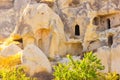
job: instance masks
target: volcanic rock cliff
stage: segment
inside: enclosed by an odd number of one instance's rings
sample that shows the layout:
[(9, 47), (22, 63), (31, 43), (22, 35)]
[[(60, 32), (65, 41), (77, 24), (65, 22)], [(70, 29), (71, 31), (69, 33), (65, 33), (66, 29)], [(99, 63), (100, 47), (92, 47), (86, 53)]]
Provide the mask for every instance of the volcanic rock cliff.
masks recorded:
[[(1, 40), (10, 36), (19, 35), (20, 35), (22, 40), (23, 48), (31, 44), (33, 44), (40, 48), (47, 57), (54, 58), (54, 59), (59, 56), (63, 56), (67, 54), (77, 55), (81, 55), (82, 56), (84, 52), (91, 51), (95, 52), (102, 61), (102, 62), (107, 68), (104, 70), (106, 71), (110, 70), (108, 68), (110, 65), (111, 67), (110, 71), (116, 71), (120, 72), (118, 67), (120, 66), (119, 62), (120, 52), (119, 48), (120, 44), (120, 1), (118, 0), (0, 0), (0, 36)], [(107, 59), (111, 58), (111, 60), (110, 61)]]

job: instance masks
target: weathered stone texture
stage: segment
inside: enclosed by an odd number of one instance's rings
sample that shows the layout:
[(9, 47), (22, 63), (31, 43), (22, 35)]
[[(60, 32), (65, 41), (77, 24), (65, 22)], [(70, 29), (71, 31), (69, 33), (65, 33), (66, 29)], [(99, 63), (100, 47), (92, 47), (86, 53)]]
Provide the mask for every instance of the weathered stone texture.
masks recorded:
[[(2, 3), (0, 3), (1, 4), (5, 6), (10, 4), (14, 4), (14, 9), (0, 10), (1, 11), (0, 16), (0, 28), (1, 39), (3, 36), (8, 37), (13, 30), (16, 24), (16, 27), (13, 33), (14, 34), (19, 34), (22, 36), (24, 48), (26, 48), (27, 45), (32, 44), (36, 45), (37, 46), (49, 57), (55, 58), (56, 56), (60, 56), (68, 54), (72, 54), (74, 55), (82, 53), (82, 52), (91, 51), (97, 52), (98, 58), (99, 56), (103, 63), (106, 67), (105, 71), (108, 71), (108, 61), (106, 61), (110, 58), (108, 58), (109, 54), (113, 54), (111, 56), (112, 63), (111, 64), (112, 71), (116, 71), (115, 70), (119, 71), (119, 68), (118, 68), (114, 66), (115, 61), (119, 62), (117, 55), (119, 56), (120, 50), (119, 51), (120, 37), (120, 7), (120, 1), (118, 0), (54, 0), (16, 0), (12, 3), (9, 1)], [(101, 57), (102, 55), (107, 58), (106, 60)], [(102, 47), (105, 46), (107, 47)]]
[(12, 33), (15, 27), (16, 23), (15, 19), (16, 21), (16, 17), (15, 14), (16, 14), (14, 10), (12, 9), (6, 9), (8, 10), (4, 9), (6, 10), (0, 10), (0, 32), (1, 36), (6, 37), (7, 37), (11, 34), (9, 33)]

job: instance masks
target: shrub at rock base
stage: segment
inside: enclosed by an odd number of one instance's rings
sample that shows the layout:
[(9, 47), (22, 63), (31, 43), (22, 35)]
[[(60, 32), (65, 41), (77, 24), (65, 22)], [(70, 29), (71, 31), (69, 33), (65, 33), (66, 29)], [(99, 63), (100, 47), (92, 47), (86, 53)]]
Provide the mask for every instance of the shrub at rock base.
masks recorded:
[(21, 54), (19, 53), (8, 57), (6, 57), (0, 56), (0, 68), (11, 68), (16, 66), (17, 65), (21, 64)]
[(35, 78), (33, 79), (29, 77), (27, 77), (23, 70), (23, 67), (17, 67), (19, 68), (6, 69), (8, 68), (0, 69), (0, 76), (2, 80), (37, 80)]
[(117, 80), (118, 78), (117, 74), (115, 73), (106, 73), (106, 74), (99, 71), (104, 69), (104, 67), (101, 63), (99, 59), (91, 52), (90, 53), (86, 53), (84, 56), (83, 60), (73, 60), (71, 56), (66, 56), (68, 57), (70, 61), (66, 64), (64, 63), (60, 63), (56, 66), (54, 66), (54, 72), (53, 74), (55, 78), (53, 79), (56, 80)]
[(20, 53), (10, 56), (6, 57), (0, 56), (0, 78), (3, 80), (34, 80), (32, 79), (31, 78), (26, 76), (25, 72), (23, 70), (24, 68), (19, 66), (19, 68), (17, 65), (21, 64), (21, 54)]

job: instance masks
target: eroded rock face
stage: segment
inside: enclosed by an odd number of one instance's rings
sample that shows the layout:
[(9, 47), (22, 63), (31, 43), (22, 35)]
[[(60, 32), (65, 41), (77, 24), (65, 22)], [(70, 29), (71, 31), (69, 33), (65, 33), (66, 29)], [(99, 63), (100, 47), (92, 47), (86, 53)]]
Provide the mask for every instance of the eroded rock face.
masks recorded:
[(111, 61), (110, 60), (110, 56), (111, 52), (109, 51), (112, 50), (108, 47), (106, 46), (99, 48), (98, 49), (96, 53), (97, 57), (101, 60), (103, 66), (104, 64), (105, 68), (103, 72), (107, 72), (111, 70), (109, 69)]
[[(108, 34), (112, 33), (114, 35), (113, 31), (115, 30), (113, 28), (117, 28), (118, 27), (120, 22), (119, 19), (119, 10), (118, 12), (120, 2), (118, 1), (113, 0), (111, 1), (103, 1), (97, 0), (99, 1), (94, 0), (90, 1), (90, 0), (85, 1), (75, 0), (58, 0), (55, 2), (59, 4), (56, 4), (58, 13), (61, 11), (59, 15), (61, 18), (61, 19), (64, 18), (63, 20), (67, 20), (66, 21), (67, 26), (64, 27), (65, 32), (65, 36), (66, 34), (68, 40), (74, 38), (75, 40), (77, 36), (77, 39), (81, 39), (83, 43), (83, 51), (92, 50), (94, 50), (95, 49), (94, 45), (95, 47), (96, 45), (96, 49), (100, 47), (104, 46), (108, 46), (108, 42), (107, 40), (109, 36), (108, 35), (104, 37), (104, 36), (102, 37), (107, 38), (103, 40), (101, 39), (103, 38), (98, 35), (102, 32), (106, 34), (107, 29), (108, 30)], [(111, 27), (111, 28), (109, 31), (108, 26), (109, 24)], [(79, 32), (79, 35), (74, 34), (77, 32)], [(76, 25), (79, 25), (79, 28), (77, 29)], [(60, 14), (61, 14), (65, 16), (63, 18)], [(105, 45), (103, 43), (104, 41)], [(119, 3), (116, 3), (117, 2)]]
[(13, 7), (14, 1), (15, 0), (0, 0), (0, 9), (8, 9), (12, 7)]
[[(55, 22), (58, 27), (58, 25), (56, 20), (57, 18), (51, 18), (51, 17), (48, 17), (43, 19), (43, 18), (41, 18), (41, 20), (37, 18), (33, 17), (35, 15), (38, 16), (39, 15), (39, 17), (45, 17), (49, 15), (49, 16), (55, 12), (52, 11), (53, 13), (51, 13), (50, 9), (49, 11), (47, 7), (45, 7), (43, 9), (40, 8), (43, 7), (43, 5), (42, 6), (38, 6), (38, 5), (42, 5), (40, 3), (44, 3), (47, 4), (47, 2), (52, 2), (54, 4), (54, 7), (53, 8), (58, 15), (57, 16), (59, 15), (60, 18), (61, 18), (62, 21), (63, 21), (64, 26), (62, 25), (61, 26), (63, 26), (63, 30), (61, 30), (62, 32), (65, 31), (65, 33), (64, 36), (66, 36), (66, 37), (69, 42), (69, 39), (81, 39), (82, 40), (83, 46), (84, 48), (83, 49), (84, 52), (86, 49), (93, 50), (94, 47), (93, 47), (93, 45), (96, 45), (97, 43), (96, 41), (101, 41), (99, 39), (101, 39), (101, 37), (98, 36), (99, 33), (104, 32), (108, 29), (108, 20), (110, 22), (111, 28), (115, 28), (115, 27), (118, 27), (120, 24), (119, 24), (119, 11), (116, 10), (119, 10), (120, 7), (119, 5), (120, 3), (119, 0), (116, 1), (115, 0), (112, 0), (108, 2), (108, 1), (100, 1), (93, 0), (91, 2), (90, 0), (87, 0), (87, 1), (81, 1), (81, 0), (56, 0), (55, 2), (54, 0), (21, 0), (20, 2), (19, 0), (12, 1), (12, 0), (3, 0), (2, 2), (4, 2), (5, 3), (6, 2), (6, 4), (3, 5), (7, 5), (7, 2), (10, 2), (11, 3), (12, 2), (12, 5), (14, 3), (14, 8), (16, 11), (20, 11), (21, 10), (21, 12), (19, 13), (19, 12), (17, 14), (18, 17), (22, 16), (22, 15), (27, 16), (23, 18), (25, 19), (25, 21), (23, 20), (23, 22), (20, 22), (20, 24), (17, 24), (17, 26), (23, 26), (26, 27), (26, 30), (30, 31), (28, 29), (28, 26), (38, 26), (38, 25), (43, 27), (44, 26), (48, 27), (48, 24), (51, 24), (52, 21), (52, 25), (55, 25)], [(48, 35), (51, 32), (49, 30), (40, 30), (39, 31), (37, 30), (37, 31), (34, 30), (33, 32), (29, 34), (34, 34), (42, 33), (45, 36), (46, 35)], [(3, 23), (1, 24), (1, 27), (3, 24), (5, 25), (10, 25), (13, 26), (13, 25), (10, 24), (14, 24), (10, 22), (7, 22), (5, 21), (5, 22), (3, 21)], [(27, 19), (25, 19), (25, 18), (29, 17), (30, 19), (29, 19), (29, 22), (32, 23), (33, 22), (33, 18), (34, 18), (34, 24), (30, 24), (30, 25), (28, 25), (29, 23), (25, 22), (25, 21), (28, 21)], [(46, 42), (41, 42), (41, 40), (39, 40), (39, 43), (43, 45), (40, 45), (40, 48), (41, 46), (45, 46), (46, 44), (45, 44)], [(6, 35), (9, 36), (10, 33), (9, 31), (3, 34), (3, 35)], [(36, 40), (32, 40), (29, 42), (28, 43), (33, 43), (33, 42), (36, 42)], [(102, 45), (102, 42), (99, 43), (100, 46), (97, 47), (97, 48), (102, 46), (104, 46)], [(48, 51), (48, 48), (46, 50), (44, 50), (44, 48), (43, 49), (44, 51), (45, 51), (45, 53), (49, 53), (47, 52)], [(25, 6), (29, 4), (32, 3), (32, 5), (29, 6)], [(107, 41), (105, 40), (103, 42), (105, 42), (105, 45), (106, 45)], [(21, 10), (21, 8), (23, 8), (24, 7), (26, 9)], [(36, 28), (31, 28), (29, 27), (29, 29), (36, 29)], [(42, 33), (43, 31), (47, 31), (46, 33)], [(90, 24), (92, 27), (88, 27)], [(95, 42), (94, 44), (93, 43), (91, 44), (91, 42)], [(41, 23), (38, 24), (39, 21), (40, 21)], [(38, 10), (41, 10), (41, 11), (38, 11)], [(45, 11), (45, 10), (48, 10), (48, 11)], [(76, 27), (76, 25), (79, 25)], [(22, 28), (21, 29), (19, 29), (21, 31)], [(38, 32), (38, 33), (35, 33), (35, 32)], [(47, 41), (49, 38), (47, 38)], [(38, 43), (38, 40), (37, 40), (37, 43)], [(48, 45), (50, 42), (48, 42)], [(90, 46), (90, 49), (88, 48)], [(39, 20), (38, 22), (37, 19)], [(55, 15), (54, 17), (56, 17)], [(49, 18), (48, 20), (47, 18)], [(53, 19), (55, 19), (54, 21)], [(59, 24), (61, 24), (61, 22)], [(93, 25), (91, 25), (92, 23)], [(4, 28), (5, 30), (6, 28)], [(78, 34), (76, 34), (78, 32)], [(52, 53), (54, 53), (53, 51)], [(18, 23), (19, 23), (19, 20)], [(58, 52), (58, 51), (55, 51)], [(30, 21), (31, 20), (31, 22)]]
[(66, 53), (72, 55), (80, 55), (82, 53), (83, 47), (81, 41), (82, 40), (78, 40), (72, 39), (68, 41), (66, 41), (66, 45), (67, 49), (66, 48)]
[(27, 7), (25, 6), (31, 2), (31, 0), (14, 0), (14, 8), (16, 11), (20, 11), (21, 9)]
[[(85, 51), (97, 51), (100, 58), (105, 66), (107, 67), (104, 71), (108, 71), (108, 61), (107, 61), (108, 57), (112, 50), (112, 67), (114, 67), (113, 71), (117, 70), (117, 68), (119, 72), (119, 68), (114, 66), (115, 61), (119, 61), (120, 60), (116, 57), (120, 51), (119, 52), (120, 34), (120, 20), (119, 15), (120, 17), (120, 10), (119, 12), (120, 6), (120, 1), (118, 0), (103, 0), (105, 1), (99, 0), (48, 0), (15, 0), (14, 4), (14, 8), (17, 13), (17, 18), (13, 16), (14, 10), (0, 10), (1, 11), (0, 15), (0, 34), (2, 34), (1, 38), (4, 36), (8, 37), (11, 32), (12, 32), (15, 21), (16, 20), (18, 20), (16, 27), (14, 31), (15, 34), (19, 34), (22, 35), (24, 48), (28, 45), (33, 44), (39, 47), (45, 54), (46, 55), (53, 58), (56, 56), (69, 54), (70, 53), (74, 55), (77, 54), (81, 53)], [(55, 5), (51, 7), (47, 7), (49, 6), (49, 2), (51, 2)], [(102, 55), (107, 58), (107, 59), (104, 59), (100, 56)], [(8, 25), (10, 26), (11, 29), (8, 29)], [(114, 53), (118, 53), (114, 55), (113, 56)], [(13, 19), (13, 17), (15, 18), (17, 19)], [(5, 16), (5, 18), (2, 17)], [(102, 47), (105, 46), (107, 47)], [(101, 54), (104, 53), (106, 54)]]
[(97, 57), (101, 60), (102, 64), (105, 66), (105, 70), (102, 72), (113, 72), (120, 73), (119, 71), (120, 71), (119, 65), (120, 66), (119, 64), (120, 60), (119, 58), (120, 56), (119, 48), (120, 50), (120, 45), (119, 44), (113, 47), (113, 45), (111, 48), (107, 47), (102, 47), (98, 49), (96, 53)]
[(26, 67), (26, 70), (25, 71), (31, 75), (31, 76), (35, 74), (36, 73), (42, 72), (46, 72), (51, 73), (52, 71), (52, 69), (49, 61), (45, 54), (37, 47), (35, 45), (31, 44), (32, 45), (28, 45), (22, 52), (23, 53), (22, 56), (22, 64), (20, 64)]
[(102, 48), (97, 49), (97, 53), (96, 51), (98, 58), (100, 58), (100, 59), (105, 67), (105, 71), (104, 69), (105, 72), (112, 71), (110, 72), (115, 72), (119, 73), (120, 69), (118, 66), (119, 66), (119, 57), (120, 49), (119, 51), (120, 46), (119, 48), (120, 44), (118, 43), (120, 43), (119, 38), (120, 33), (119, 35), (120, 30), (119, 26), (116, 28), (112, 28), (104, 31), (100, 33), (99, 34), (99, 40), (104, 41), (105, 41), (106, 44), (105, 44), (108, 48), (107, 47), (105, 51), (105, 49), (101, 47)]
[(111, 48), (111, 70), (112, 72), (116, 72), (120, 74), (120, 67), (119, 69), (120, 63), (119, 65), (120, 59), (120, 44), (117, 44), (117, 45)]
[(28, 45), (29, 39), (30, 39), (34, 40), (32, 42), (38, 46), (39, 46), (42, 51), (47, 55), (52, 57), (56, 55), (54, 54), (64, 55), (66, 50), (65, 51), (65, 46), (64, 42), (66, 41), (64, 31), (64, 27), (62, 22), (58, 15), (51, 10), (53, 9), (51, 9), (45, 4), (34, 4), (32, 5), (33, 4), (29, 5), (25, 10), (25, 13), (24, 13), (22, 22), (16, 27), (15, 33), (20, 34), (23, 36), (23, 41), (24, 47)]
[[(4, 37), (8, 37), (13, 31), (15, 27), (16, 24), (15, 17), (16, 19), (15, 12), (13, 9), (8, 9), (6, 10), (0, 10), (0, 35)], [(4, 16), (4, 17), (3, 18), (3, 16)]]

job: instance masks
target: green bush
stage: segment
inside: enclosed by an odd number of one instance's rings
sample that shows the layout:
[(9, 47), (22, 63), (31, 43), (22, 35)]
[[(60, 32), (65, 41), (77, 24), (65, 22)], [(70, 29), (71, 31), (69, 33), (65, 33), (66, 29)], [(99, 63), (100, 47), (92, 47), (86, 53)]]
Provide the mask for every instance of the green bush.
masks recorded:
[(74, 61), (71, 56), (67, 56), (69, 60), (70, 60), (68, 64), (63, 63), (59, 63), (58, 66), (54, 66), (54, 72), (53, 74), (55, 78), (53, 79), (56, 80), (97, 80), (99, 76), (97, 76), (98, 72), (98, 70), (103, 70), (104, 68), (104, 67), (101, 63), (99, 59), (94, 55), (93, 54), (92, 52), (88, 52), (90, 53), (86, 53), (84, 56), (83, 60), (79, 61), (81, 60), (78, 60)]
[(36, 79), (31, 79), (29, 76), (28, 78), (24, 72), (22, 67), (18, 67), (20, 68), (7, 69), (6, 68), (0, 69), (0, 78), (3, 80), (34, 80)]

